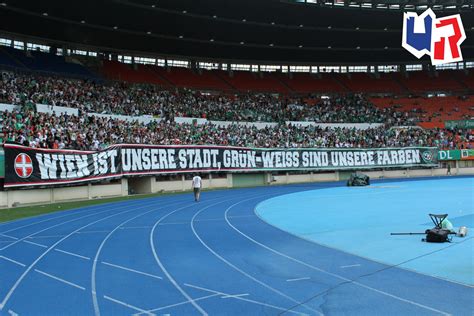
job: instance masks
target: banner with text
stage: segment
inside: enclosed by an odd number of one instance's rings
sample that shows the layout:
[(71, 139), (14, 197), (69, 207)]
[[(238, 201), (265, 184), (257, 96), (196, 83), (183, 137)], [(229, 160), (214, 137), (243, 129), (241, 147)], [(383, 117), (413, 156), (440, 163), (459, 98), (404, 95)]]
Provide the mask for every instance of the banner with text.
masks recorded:
[(474, 160), (474, 149), (462, 149), (460, 150), (439, 150), (438, 153), (438, 160), (441, 161), (449, 161), (470, 160)]
[(125, 176), (156, 175), (168, 173), (209, 172), (237, 172), (292, 170), (334, 170), (424, 166), (428, 167), (437, 165), (437, 150), (433, 148), (414, 147), (410, 148), (356, 149), (261, 149), (215, 146), (162, 146), (140, 145), (116, 145), (99, 152), (84, 151), (35, 149), (13, 144), (5, 144), (5, 188), (32, 186), (43, 186), (69, 184), (94, 181)]
[(447, 120), (449, 121), (445, 121), (445, 127), (451, 129), (474, 129), (474, 120)]

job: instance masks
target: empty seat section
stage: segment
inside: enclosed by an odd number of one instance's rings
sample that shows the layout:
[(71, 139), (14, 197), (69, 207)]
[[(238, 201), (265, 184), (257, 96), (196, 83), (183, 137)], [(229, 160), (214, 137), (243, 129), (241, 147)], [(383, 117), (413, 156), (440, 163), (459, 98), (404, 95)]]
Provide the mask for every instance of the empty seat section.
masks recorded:
[(326, 74), (319, 78), (313, 75), (306, 73), (293, 73), (291, 78), (286, 74), (277, 74), (280, 80), (286, 84), (289, 88), (295, 92), (302, 93), (325, 92), (346, 92), (346, 89), (340, 84), (332, 78), (330, 74)]
[(137, 75), (145, 82), (152, 84), (156, 84), (162, 86), (169, 86), (170, 84), (156, 72), (157, 66), (151, 65), (136, 65), (136, 70), (139, 74)]
[(459, 72), (457, 73), (457, 77), (466, 87), (470, 89), (474, 89), (474, 69), (471, 69), (469, 73), (467, 74)]
[(465, 90), (465, 86), (462, 84), (458, 78), (458, 71), (452, 70), (445, 70), (443, 71), (438, 71), (438, 75), (436, 79), (432, 81), (434, 85), (440, 89), (441, 91), (444, 87), (445, 91), (446, 89), (450, 91), (460, 91)]
[(379, 78), (375, 78), (375, 75), (371, 75), (364, 73), (354, 73), (349, 75), (346, 74), (338, 76), (338, 80), (348, 87), (351, 91), (356, 92), (379, 92), (396, 93), (400, 93), (403, 91), (402, 87), (387, 74), (381, 74)]
[(30, 64), (30, 68), (41, 71), (60, 73), (67, 74), (89, 77), (95, 76), (87, 69), (80, 64), (67, 62), (63, 57), (52, 54), (40, 52), (31, 52), (32, 59), (32, 63)]
[(273, 92), (284, 93), (284, 94), (289, 92), (288, 88), (284, 85), (270, 73), (266, 73), (261, 76), (257, 73), (248, 72), (242, 71), (234, 71), (232, 76), (228, 75), (227, 73), (221, 72), (219, 76), (237, 90), (242, 91), (267, 92)]
[(8, 48), (0, 47), (0, 65), (6, 66), (9, 67), (24, 68), (24, 65), (20, 63), (12, 56), (8, 53)]
[(18, 64), (24, 67), (28, 68), (32, 68), (31, 66), (34, 62), (33, 58), (26, 55), (24, 51), (8, 47), (2, 47), (2, 49), (7, 56), (8, 56)]
[(164, 69), (159, 73), (167, 79), (167, 80), (171, 82), (176, 86), (181, 87), (186, 87), (198, 89), (221, 90), (231, 90), (232, 88), (223, 80), (214, 74), (213, 71), (205, 70), (201, 70), (201, 73), (194, 72), (190, 69), (184, 68), (171, 68), (168, 70)]
[(2, 47), (0, 50), (0, 64), (20, 68), (27, 68), (31, 70), (45, 72), (67, 74), (84, 77), (97, 78), (97, 76), (85, 67), (78, 63), (71, 62), (67, 62), (64, 57), (37, 51), (31, 51), (25, 52), (25, 51), (7, 47)]
[(420, 114), (420, 120), (432, 122), (443, 122), (447, 120), (459, 120), (474, 116), (474, 111), (470, 109), (474, 107), (474, 98), (462, 99), (453, 95), (448, 97), (420, 98), (373, 98), (369, 99), (379, 108), (394, 107), (402, 111), (422, 110), (423, 114)]
[(120, 63), (116, 61), (104, 61), (102, 72), (108, 79), (126, 81), (134, 83), (146, 83), (162, 85), (167, 85), (167, 83), (154, 73), (152, 66), (138, 65), (133, 65)]
[(451, 72), (446, 71), (439, 71), (438, 76), (432, 75), (423, 71), (418, 71), (414, 72), (409, 72), (407, 77), (400, 73), (395, 75), (402, 84), (409, 90), (415, 92), (442, 91), (458, 91), (466, 89), (454, 78)]

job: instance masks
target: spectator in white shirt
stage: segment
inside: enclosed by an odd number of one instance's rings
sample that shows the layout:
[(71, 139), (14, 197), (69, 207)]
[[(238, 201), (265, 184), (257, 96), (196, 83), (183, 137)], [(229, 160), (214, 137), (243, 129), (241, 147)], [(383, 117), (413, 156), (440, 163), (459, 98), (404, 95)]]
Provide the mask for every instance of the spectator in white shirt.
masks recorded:
[(200, 193), (202, 185), (202, 180), (200, 176), (196, 174), (193, 178), (192, 181), (192, 185), (194, 193), (195, 200), (197, 203), (200, 199)]

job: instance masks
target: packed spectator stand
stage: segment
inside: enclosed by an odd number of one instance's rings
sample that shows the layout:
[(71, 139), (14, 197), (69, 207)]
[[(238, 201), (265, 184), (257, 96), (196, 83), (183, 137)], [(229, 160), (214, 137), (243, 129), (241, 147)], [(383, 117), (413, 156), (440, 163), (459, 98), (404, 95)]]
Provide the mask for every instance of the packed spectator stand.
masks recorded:
[[(417, 123), (421, 118), (421, 111), (395, 111), (392, 107), (378, 108), (361, 94), (335, 95), (331, 98), (281, 98), (268, 94), (251, 94), (227, 96), (222, 94), (210, 95), (183, 89), (172, 91), (155, 86), (120, 83), (102, 83), (80, 80), (3, 72), (0, 87), (0, 102), (19, 105), (20, 110), (2, 113), (2, 141), (11, 141), (35, 147), (86, 149), (97, 150), (116, 143), (189, 144), (207, 144), (261, 147), (381, 147), (434, 146), (446, 148), (469, 147), (470, 132), (435, 129), (405, 128)], [(361, 130), (354, 128), (327, 128), (284, 123), (288, 121), (310, 121), (326, 123), (383, 123), (382, 126)], [(122, 120), (112, 117), (86, 116), (91, 112), (113, 114), (137, 115), (146, 114), (153, 115), (162, 119), (147, 124)], [(39, 113), (34, 110), (36, 103), (79, 108), (79, 116)], [(200, 124), (176, 124), (173, 117), (195, 117), (206, 117), (215, 120), (234, 121), (230, 126), (219, 126), (212, 123)], [(275, 126), (260, 127), (239, 125), (239, 121), (280, 122)]]
[(343, 95), (335, 95), (331, 98), (322, 99), (309, 97), (291, 98), (262, 93), (252, 93), (233, 95), (203, 93), (186, 89), (171, 90), (148, 84), (128, 84), (121, 82), (99, 83), (92, 81), (49, 77), (34, 75), (25, 75), (3, 72), (0, 84), (0, 102), (10, 104), (21, 105), (25, 103), (50, 105), (77, 108), (85, 112), (136, 116), (143, 115), (207, 118), (212, 120), (225, 121), (277, 122), (288, 121), (306, 121), (330, 123), (384, 123), (402, 125), (401, 123), (416, 123), (416, 113), (393, 111), (390, 107), (378, 108), (359, 94)]
[[(474, 102), (461, 92), (461, 96), (408, 98), (393, 96), (422, 88), (420, 82), (425, 82), (425, 89), (449, 88), (453, 92), (470, 89), (473, 76), (449, 71), (432, 77), (422, 72), (403, 79), (400, 74), (382, 74), (375, 78), (368, 74), (337, 75), (329, 74), (322, 75), (271, 73), (260, 75), (249, 72), (235, 72), (231, 75), (223, 71), (201, 70), (197, 73), (185, 68), (165, 68), (148, 65), (129, 65), (104, 60), (101, 72), (105, 80), (78, 64), (68, 63), (61, 57), (34, 51), (30, 57), (15, 49), (1, 48), (0, 53), (0, 65), (4, 65), (0, 83), (0, 103), (17, 105), (15, 112), (1, 112), (2, 142), (11, 141), (35, 147), (51, 148), (98, 149), (117, 143), (188, 144), (209, 144), (260, 147), (395, 147), (421, 145), (448, 148), (471, 148), (473, 144), (472, 130), (444, 130), (444, 120), (470, 119), (473, 115)], [(79, 109), (78, 116), (73, 115), (40, 113), (35, 111), (36, 103)], [(293, 122), (338, 123), (380, 123), (365, 130), (351, 127), (324, 127), (316, 125), (304, 126)], [(124, 115), (132, 117), (147, 115), (157, 119), (147, 123), (119, 119), (113, 115)], [(177, 117), (202, 118), (209, 120), (203, 124), (175, 123)], [(391, 90), (391, 97), (367, 96), (360, 92), (379, 92)], [(238, 122), (275, 122), (262, 128), (249, 125), (244, 126)], [(233, 124), (219, 125), (210, 121), (227, 121)], [(90, 112), (107, 116), (89, 116)]]
[(3, 141), (15, 142), (29, 146), (43, 148), (98, 150), (117, 143), (138, 143), (171, 145), (176, 144), (206, 144), (260, 147), (354, 147), (360, 148), (424, 146), (436, 146), (446, 148), (454, 148), (465, 145), (470, 133), (454, 132), (442, 129), (433, 129), (429, 130), (408, 128), (399, 129), (395, 128), (389, 128), (385, 125), (375, 128), (360, 130), (353, 128), (324, 128), (312, 126), (305, 127), (288, 124), (282, 124), (261, 129), (254, 126), (243, 126), (236, 123), (225, 127), (220, 126), (210, 123), (200, 125), (194, 124), (179, 124), (169, 121), (153, 122), (146, 124), (110, 118), (102, 118), (94, 116), (76, 116), (39, 113), (33, 111), (11, 112), (4, 111), (1, 116)]

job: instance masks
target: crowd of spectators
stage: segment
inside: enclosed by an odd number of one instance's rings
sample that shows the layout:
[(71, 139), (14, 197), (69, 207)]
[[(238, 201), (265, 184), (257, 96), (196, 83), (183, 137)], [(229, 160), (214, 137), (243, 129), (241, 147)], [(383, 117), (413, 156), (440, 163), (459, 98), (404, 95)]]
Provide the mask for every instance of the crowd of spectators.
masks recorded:
[[(445, 148), (470, 148), (470, 131), (451, 131), (440, 129), (400, 128), (404, 126), (416, 125), (418, 112), (398, 112), (392, 108), (378, 109), (361, 94), (339, 95), (322, 98), (301, 98), (281, 97), (269, 94), (217, 95), (186, 90), (169, 90), (149, 85), (134, 85), (116, 82), (97, 82), (6, 72), (2, 72), (0, 83), (0, 103), (19, 105), (19, 109), (13, 112), (2, 112), (0, 116), (0, 142), (11, 141), (34, 147), (46, 148), (96, 150), (118, 143), (175, 144), (207, 144), (258, 147), (373, 147), (434, 146)], [(284, 123), (288, 121), (307, 121), (329, 123), (384, 123), (379, 127), (363, 130), (352, 128), (323, 128), (313, 125), (306, 126)], [(79, 116), (39, 113), (35, 111), (35, 103), (79, 109)], [(159, 118), (147, 124), (104, 116), (91, 115), (87, 113), (116, 114), (132, 116), (149, 115)], [(216, 121), (231, 121), (230, 126), (208, 122), (204, 124), (176, 124), (174, 117), (186, 117), (205, 118)], [(262, 128), (235, 123), (241, 121), (278, 123)]]
[(315, 99), (283, 97), (270, 94), (250, 94), (228, 95), (204, 93), (183, 89), (169, 90), (153, 85), (141, 85), (118, 82), (97, 82), (27, 74), (3, 72), (0, 82), (0, 102), (18, 105), (39, 104), (76, 108), (84, 112), (89, 112), (135, 116), (148, 115), (170, 119), (174, 117), (193, 117), (221, 121), (279, 122), (290, 121), (307, 121), (331, 123), (387, 123), (391, 125), (411, 125), (418, 120), (416, 113), (399, 112), (389, 108), (380, 109), (376, 107), (361, 94), (339, 95), (321, 99)]
[(125, 121), (108, 117), (89, 116), (85, 115), (78, 116), (49, 114), (23, 110), (11, 112), (3, 111), (0, 117), (0, 142), (10, 141), (33, 147), (61, 149), (98, 150), (117, 143), (136, 143), (169, 145), (178, 144), (207, 144), (258, 147), (283, 147), (287, 148), (310, 147), (368, 148), (418, 146), (435, 146), (445, 148), (469, 148), (469, 132), (456, 131), (456, 132), (440, 129), (427, 130), (419, 128), (391, 128), (387, 125), (363, 130), (352, 128), (323, 128), (316, 126), (302, 126), (283, 123), (258, 129), (254, 126), (245, 126), (236, 123), (225, 126), (210, 123), (202, 124), (179, 124), (168, 120), (154, 121), (146, 124), (135, 121)]

